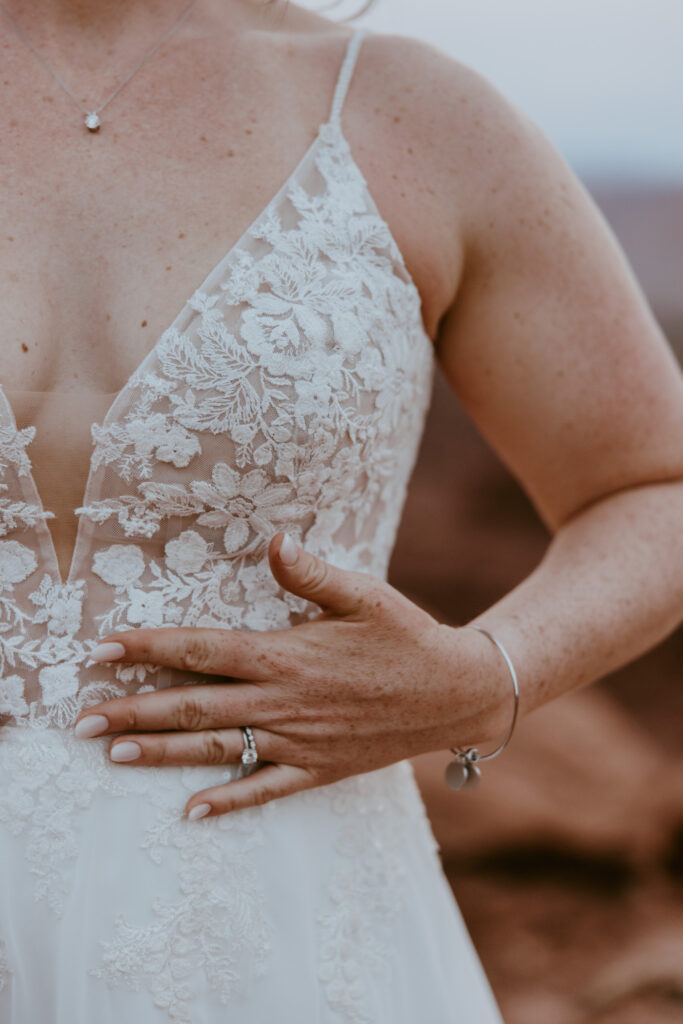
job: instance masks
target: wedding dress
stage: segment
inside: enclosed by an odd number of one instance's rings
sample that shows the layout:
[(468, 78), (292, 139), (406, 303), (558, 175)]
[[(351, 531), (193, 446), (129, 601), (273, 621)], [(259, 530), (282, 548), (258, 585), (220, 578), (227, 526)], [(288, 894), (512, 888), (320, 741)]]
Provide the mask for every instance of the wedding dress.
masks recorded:
[(330, 117), (281, 189), (197, 289), (92, 430), (93, 449), (87, 481), (70, 572), (63, 580), (27, 452), (36, 430), (18, 428), (6, 395), (0, 395), (0, 1019), (3, 1024), (305, 1024), (500, 1024), (498, 1009), (438, 861), (438, 852), (408, 761), (233, 814), (191, 822), (181, 813), (191, 793), (238, 776), (239, 767), (137, 767), (109, 762), (107, 738), (77, 740), (71, 728), (80, 710), (114, 696), (196, 681), (195, 675), (148, 666), (100, 665), (88, 658), (99, 637), (120, 629), (181, 625), (267, 631), (301, 623), (318, 609), (275, 585), (265, 555), (267, 541), (282, 528), (334, 565), (384, 577), (431, 394), (434, 355), (421, 321), (420, 296), (341, 131), (342, 107), (361, 39), (353, 34), (337, 83)]

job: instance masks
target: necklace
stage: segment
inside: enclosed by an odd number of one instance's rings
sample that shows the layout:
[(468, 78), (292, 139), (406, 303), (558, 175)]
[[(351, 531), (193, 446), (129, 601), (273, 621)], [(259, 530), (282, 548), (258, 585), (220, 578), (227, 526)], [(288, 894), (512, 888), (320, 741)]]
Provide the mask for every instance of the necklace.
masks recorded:
[(162, 37), (143, 57), (139, 62), (108, 98), (98, 107), (90, 111), (85, 108), (33, 45), (8, 12), (0, 6), (0, 10), (8, 19), (19, 36), (32, 51), (65, 92), (69, 95), (84, 115), (84, 125), (92, 134), (99, 130), (101, 123), (99, 114), (143, 65), (180, 26), (198, 1), (192, 0), (175, 24)]

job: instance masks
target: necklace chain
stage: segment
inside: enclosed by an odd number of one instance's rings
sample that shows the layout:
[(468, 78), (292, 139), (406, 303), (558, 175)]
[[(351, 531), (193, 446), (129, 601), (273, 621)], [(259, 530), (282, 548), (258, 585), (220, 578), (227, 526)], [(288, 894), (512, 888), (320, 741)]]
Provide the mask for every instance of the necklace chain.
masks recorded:
[(111, 101), (141, 67), (180, 26), (190, 13), (198, 1), (192, 0), (176, 22), (162, 37), (142, 58), (105, 101), (98, 107), (88, 111), (53, 69), (30, 41), (11, 15), (0, 5), (0, 10), (10, 22), (16, 32), (24, 42), (33, 52), (45, 68), (76, 104), (85, 116), (84, 123), (90, 132), (96, 132), (100, 126), (99, 114)]

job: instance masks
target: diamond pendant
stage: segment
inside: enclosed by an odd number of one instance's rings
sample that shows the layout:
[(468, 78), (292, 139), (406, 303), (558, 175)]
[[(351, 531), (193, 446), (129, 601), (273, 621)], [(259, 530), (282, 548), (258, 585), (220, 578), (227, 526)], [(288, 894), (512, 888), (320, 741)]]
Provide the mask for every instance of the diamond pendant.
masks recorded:
[(85, 116), (84, 123), (88, 130), (92, 132), (96, 132), (99, 128), (101, 123), (98, 114), (95, 112), (90, 112)]

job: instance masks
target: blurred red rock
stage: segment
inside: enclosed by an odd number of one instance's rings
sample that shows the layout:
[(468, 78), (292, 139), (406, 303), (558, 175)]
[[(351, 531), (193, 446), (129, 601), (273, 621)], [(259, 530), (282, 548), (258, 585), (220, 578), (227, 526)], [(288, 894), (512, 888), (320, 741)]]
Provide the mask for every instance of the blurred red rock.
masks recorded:
[(449, 756), (434, 753), (414, 760), (416, 770), (443, 857), (451, 866), (494, 848), (537, 845), (599, 856), (614, 855), (634, 866), (651, 864), (667, 850), (673, 829), (683, 820), (683, 760), (678, 765), (606, 693), (588, 690), (566, 696), (538, 710), (520, 721), (514, 740), (499, 758), (482, 766), (482, 780), (476, 791), (455, 793), (444, 787), (443, 772)]

